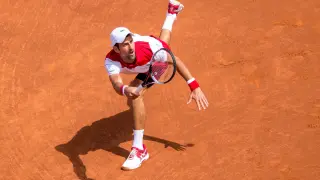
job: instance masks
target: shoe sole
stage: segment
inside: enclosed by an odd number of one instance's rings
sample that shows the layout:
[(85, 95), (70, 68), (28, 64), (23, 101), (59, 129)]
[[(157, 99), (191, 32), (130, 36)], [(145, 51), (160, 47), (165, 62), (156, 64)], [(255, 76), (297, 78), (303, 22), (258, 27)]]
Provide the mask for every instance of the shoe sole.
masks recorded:
[(129, 167), (123, 167), (122, 165), (121, 169), (125, 171), (128, 171), (136, 169), (140, 167), (144, 161), (148, 160), (149, 158), (149, 152), (144, 159), (143, 157), (143, 159), (140, 164), (136, 167), (131, 168)]

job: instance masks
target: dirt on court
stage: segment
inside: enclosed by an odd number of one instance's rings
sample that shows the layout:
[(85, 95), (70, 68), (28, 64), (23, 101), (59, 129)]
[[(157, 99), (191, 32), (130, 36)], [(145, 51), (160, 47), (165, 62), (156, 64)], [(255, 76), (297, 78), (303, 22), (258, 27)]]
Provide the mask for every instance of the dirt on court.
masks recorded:
[[(142, 35), (159, 35), (165, 16), (167, 1), (85, 0), (20, 1), (2, 1), (0, 7), (0, 120), (0, 180), (86, 180), (90, 179), (153, 180), (175, 179), (207, 180), (320, 180), (320, 20), (320, 1), (316, 0), (227, 0), (223, 1), (213, 0), (196, 1), (182, 0), (185, 8), (174, 25), (171, 46), (175, 54), (183, 60), (198, 80), (210, 103), (209, 110), (197, 111), (195, 103), (187, 105), (189, 90), (184, 80), (178, 74), (170, 85), (154, 86), (146, 95), (147, 123), (145, 133), (145, 141), (150, 153), (150, 159), (139, 169), (127, 172), (119, 170), (131, 147), (132, 120), (125, 98), (117, 95), (110, 84), (104, 65), (105, 54), (110, 50), (109, 32), (117, 26), (125, 26)], [(128, 82), (135, 76), (127, 75), (124, 82)]]

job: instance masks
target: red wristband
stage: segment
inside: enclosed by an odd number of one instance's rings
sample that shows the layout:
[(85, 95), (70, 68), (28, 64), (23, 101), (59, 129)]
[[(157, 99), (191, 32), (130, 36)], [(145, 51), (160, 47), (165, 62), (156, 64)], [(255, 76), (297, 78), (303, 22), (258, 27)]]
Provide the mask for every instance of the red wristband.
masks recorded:
[(195, 90), (196, 88), (200, 87), (197, 81), (193, 78), (188, 81), (188, 85), (191, 91)]
[(120, 93), (123, 95), (125, 95), (124, 91), (127, 86), (128, 85), (122, 85), (120, 88)]

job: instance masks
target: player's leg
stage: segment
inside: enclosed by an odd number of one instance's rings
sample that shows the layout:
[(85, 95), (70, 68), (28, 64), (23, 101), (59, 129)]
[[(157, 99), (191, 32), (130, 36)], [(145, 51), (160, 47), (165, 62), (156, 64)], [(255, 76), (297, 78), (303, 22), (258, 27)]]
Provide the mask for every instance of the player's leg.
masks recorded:
[[(142, 90), (139, 97), (134, 99), (128, 99), (127, 101), (127, 105), (129, 106), (133, 116), (134, 125), (133, 129), (134, 135), (133, 143), (133, 147), (138, 147), (136, 148), (142, 149), (143, 147), (143, 134), (145, 126), (145, 122), (146, 116), (144, 102), (144, 92), (154, 84), (151, 84), (147, 86), (147, 88)], [(141, 73), (139, 73), (134, 80), (130, 82), (130, 86), (137, 87), (147, 78), (147, 74)], [(153, 81), (150, 77), (147, 82)]]
[[(145, 89), (143, 89), (139, 97), (134, 99), (129, 99), (128, 97), (127, 104), (130, 108), (133, 116), (133, 121), (134, 121), (133, 125), (134, 125), (133, 129), (139, 131), (137, 130), (142, 130), (144, 129), (145, 121), (145, 110), (143, 98), (144, 96)], [(130, 86), (137, 87), (144, 81), (140, 80), (142, 79), (136, 78), (132, 81), (131, 80)], [(143, 149), (142, 148), (142, 141), (141, 139), (141, 143), (135, 143), (134, 141), (133, 146)], [(137, 77), (141, 76), (141, 74), (140, 73)]]
[(177, 15), (181, 12), (184, 7), (179, 1), (173, 0), (169, 0), (168, 9), (166, 14), (166, 18), (163, 24), (162, 29), (159, 36), (160, 39), (165, 42), (169, 45), (170, 43), (171, 37), (172, 27), (174, 23), (177, 18)]
[[(133, 129), (133, 139), (132, 150), (129, 156), (123, 164), (122, 167), (123, 170), (130, 170), (138, 168), (141, 165), (142, 161), (149, 159), (149, 155), (146, 148), (143, 143), (143, 138), (145, 125), (146, 115), (144, 101), (144, 94), (146, 90), (147, 89), (143, 89), (139, 97), (134, 99), (129, 99), (128, 97), (127, 103), (130, 108), (131, 112), (132, 112), (134, 124)], [(130, 86), (138, 87), (143, 81), (146, 76), (143, 75), (145, 74), (138, 74), (134, 80), (130, 83)]]

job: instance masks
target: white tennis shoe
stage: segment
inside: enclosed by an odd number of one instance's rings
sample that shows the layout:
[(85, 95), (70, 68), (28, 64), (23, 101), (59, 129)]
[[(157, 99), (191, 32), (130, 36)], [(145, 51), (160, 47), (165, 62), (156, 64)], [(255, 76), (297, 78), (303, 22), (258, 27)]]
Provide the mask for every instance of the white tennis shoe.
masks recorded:
[(171, 14), (179, 14), (183, 9), (184, 7), (185, 6), (178, 1), (176, 0), (169, 0), (168, 9), (168, 13)]
[(121, 168), (123, 170), (132, 170), (140, 167), (143, 161), (149, 159), (149, 153), (148, 153), (146, 148), (144, 144), (143, 146), (144, 150), (141, 150), (135, 147), (132, 147), (132, 149), (128, 157), (124, 163), (123, 164)]

